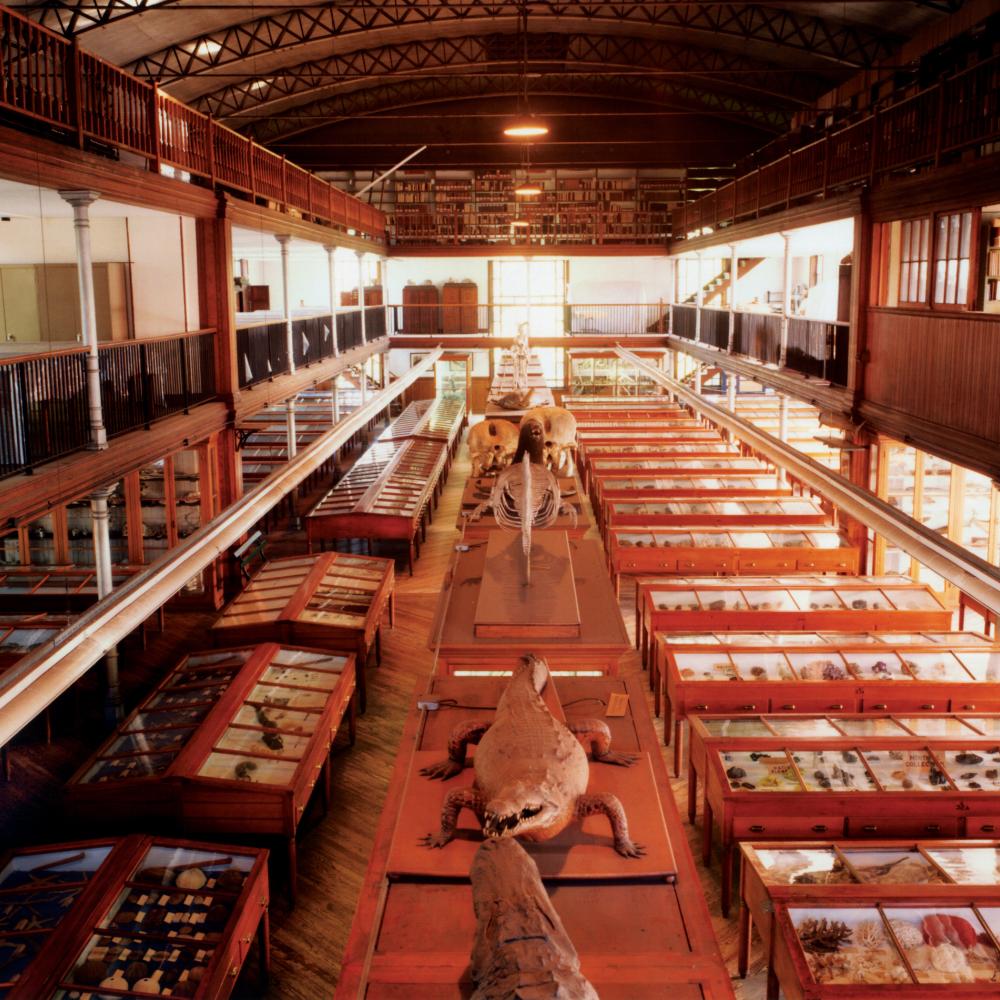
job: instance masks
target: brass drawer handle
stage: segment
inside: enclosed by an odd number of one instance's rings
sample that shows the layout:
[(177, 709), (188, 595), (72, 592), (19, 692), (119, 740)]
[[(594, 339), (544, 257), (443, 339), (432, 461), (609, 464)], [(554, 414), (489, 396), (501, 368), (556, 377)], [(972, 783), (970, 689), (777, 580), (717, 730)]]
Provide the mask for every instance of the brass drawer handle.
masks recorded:
[(936, 833), (940, 832), (940, 825), (935, 823), (925, 825), (924, 830), (928, 833)]
[(921, 710), (929, 711), (933, 711), (935, 707), (933, 704), (921, 704)]
[(786, 704), (780, 707), (785, 711), (795, 711), (796, 709), (795, 704)]
[(829, 706), (828, 705), (828, 709), (834, 711), (844, 711), (844, 704), (834, 704)]
[(740, 711), (746, 711), (748, 712), (757, 710), (755, 704), (747, 704), (740, 707)]
[(995, 831), (996, 828), (994, 824), (983, 824), (980, 828), (981, 832), (991, 833)]
[(708, 711), (710, 707), (706, 704), (700, 704), (693, 706), (693, 711)]
[(823, 833), (827, 831), (827, 826), (824, 824), (816, 824), (811, 828), (812, 832), (819, 833)]
[(239, 971), (239, 965), (233, 965), (229, 971), (229, 976), (233, 978), (237, 978)]
[(974, 711), (977, 707), (973, 704), (967, 704), (963, 706), (963, 711)]
[(761, 833), (765, 831), (765, 827), (762, 825), (756, 824), (749, 827), (749, 832), (754, 833)]
[(866, 833), (873, 833), (877, 832), (877, 826), (874, 824), (869, 824), (862, 827), (862, 831)]
[(887, 703), (880, 703), (872, 706), (872, 709), (876, 711), (885, 711), (887, 707)]

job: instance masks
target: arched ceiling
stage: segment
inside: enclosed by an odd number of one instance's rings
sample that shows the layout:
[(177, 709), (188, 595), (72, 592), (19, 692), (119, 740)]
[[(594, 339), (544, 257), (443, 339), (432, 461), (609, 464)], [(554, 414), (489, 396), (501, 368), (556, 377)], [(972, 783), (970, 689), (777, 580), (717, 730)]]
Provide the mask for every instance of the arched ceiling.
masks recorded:
[[(77, 37), (86, 48), (159, 84), (165, 91), (315, 169), (388, 167), (417, 146), (427, 144), (420, 166), (507, 165), (521, 156), (517, 146), (500, 137), (501, 118), (515, 111), (523, 64), (532, 111), (548, 116), (552, 132), (531, 154), (536, 163), (697, 166), (729, 164), (786, 129), (793, 113), (859, 70), (890, 64), (899, 46), (921, 29), (961, 7), (961, 0), (720, 3), (709, 0), (635, 0), (619, 3), (576, 0), (352, 0), (249, 4), (232, 0), (6, 0), (54, 30)], [(520, 12), (527, 13), (527, 57), (524, 62)]]

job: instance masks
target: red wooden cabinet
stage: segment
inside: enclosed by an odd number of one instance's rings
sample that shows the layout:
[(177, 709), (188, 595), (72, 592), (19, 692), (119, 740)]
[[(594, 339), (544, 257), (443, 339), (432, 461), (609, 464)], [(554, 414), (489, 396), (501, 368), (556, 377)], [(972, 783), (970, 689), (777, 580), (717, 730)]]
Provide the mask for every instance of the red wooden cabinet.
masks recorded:
[(441, 291), (441, 333), (446, 334), (474, 334), (479, 332), (478, 305), (478, 286), (474, 281), (450, 282), (444, 284)]
[(420, 284), (407, 284), (402, 290), (403, 320), (403, 328), (400, 332), (409, 335), (433, 335), (440, 332), (440, 292), (430, 280)]
[(209, 844), (136, 835), (114, 840), (57, 844), (11, 852), (0, 867), (0, 960), (5, 962), (0, 987), (10, 1000), (37, 1000), (41, 997), (147, 996), (152, 993), (203, 1000), (220, 1000), (231, 995), (256, 934), (264, 973), (269, 963), (267, 850)]
[(355, 655), (267, 643), (259, 646), (190, 653), (77, 772), (66, 787), (67, 808), (78, 822), (94, 827), (142, 822), (169, 823), (184, 831), (213, 834), (281, 836), (287, 843), (293, 887), (295, 871), (295, 832), (316, 784), (328, 798), (330, 748), (344, 718), (348, 717), (352, 741)]

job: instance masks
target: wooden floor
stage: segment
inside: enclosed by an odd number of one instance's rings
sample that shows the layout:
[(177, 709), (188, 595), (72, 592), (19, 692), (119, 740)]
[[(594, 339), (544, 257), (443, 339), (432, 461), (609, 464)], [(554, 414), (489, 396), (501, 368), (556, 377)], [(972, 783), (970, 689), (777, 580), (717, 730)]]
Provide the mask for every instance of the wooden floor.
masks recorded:
[[(434, 664), (427, 641), (445, 573), (458, 538), (455, 525), (462, 488), (469, 473), (467, 451), (461, 447), (412, 577), (398, 570), (396, 628), (384, 632), (382, 665), (368, 674), (368, 712), (359, 719), (357, 745), (338, 744), (334, 757), (332, 802), (327, 817), (307, 813), (300, 832), (298, 901), (292, 910), (277, 887), (272, 908), (272, 974), (270, 990), (260, 992), (251, 962), (235, 993), (242, 1000), (319, 1000), (332, 994), (405, 719), (414, 695), (422, 690)], [(104, 735), (98, 724), (91, 731), (78, 723), (57, 732), (57, 739), (49, 748), (38, 742), (14, 750), (15, 781), (0, 790), (0, 832), (6, 843), (45, 842), (74, 836), (58, 824), (59, 787)], [(124, 666), (128, 707), (174, 662), (180, 650), (195, 648), (208, 620), (205, 616), (168, 615), (166, 631), (141, 652), (135, 651)], [(764, 997), (764, 977), (759, 952), (755, 950), (749, 979), (734, 982), (739, 1000), (757, 1000)], [(735, 975), (735, 921), (714, 920), (724, 957)], [(273, 556), (305, 551), (304, 533), (289, 530), (280, 534), (269, 550)], [(708, 871), (697, 865), (712, 914), (718, 914), (718, 868)], [(622, 601), (623, 616), (630, 629), (634, 620), (631, 587), (625, 582)], [(674, 791), (681, 814), (686, 816), (686, 781), (674, 781)], [(695, 858), (699, 859), (698, 830), (684, 824)], [(637, 654), (625, 672), (640, 672)], [(77, 720), (89, 714), (71, 710), (70, 717)]]

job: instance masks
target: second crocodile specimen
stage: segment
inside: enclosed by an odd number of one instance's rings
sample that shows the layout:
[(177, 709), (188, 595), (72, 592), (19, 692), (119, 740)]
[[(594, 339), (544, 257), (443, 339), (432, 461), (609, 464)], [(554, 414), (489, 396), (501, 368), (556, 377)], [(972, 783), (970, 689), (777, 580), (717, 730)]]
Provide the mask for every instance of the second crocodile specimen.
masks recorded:
[(587, 794), (589, 766), (584, 744), (591, 748), (594, 761), (630, 767), (638, 758), (610, 750), (610, 730), (601, 720), (580, 720), (569, 727), (552, 715), (541, 696), (549, 677), (546, 661), (529, 655), (515, 672), (498, 703), (494, 721), (465, 722), (455, 730), (449, 742), (448, 759), (421, 770), (427, 777), (447, 779), (461, 772), (465, 765), (467, 746), (478, 744), (473, 763), (476, 778), (472, 787), (450, 791), (443, 802), (440, 830), (423, 841), (430, 847), (442, 847), (453, 839), (460, 810), (467, 807), (477, 815), (485, 836), (492, 838), (516, 836), (528, 841), (550, 840), (574, 821), (599, 812), (606, 815), (611, 825), (615, 850), (624, 857), (640, 857), (645, 849), (630, 839), (626, 815), (619, 799), (610, 793)]

